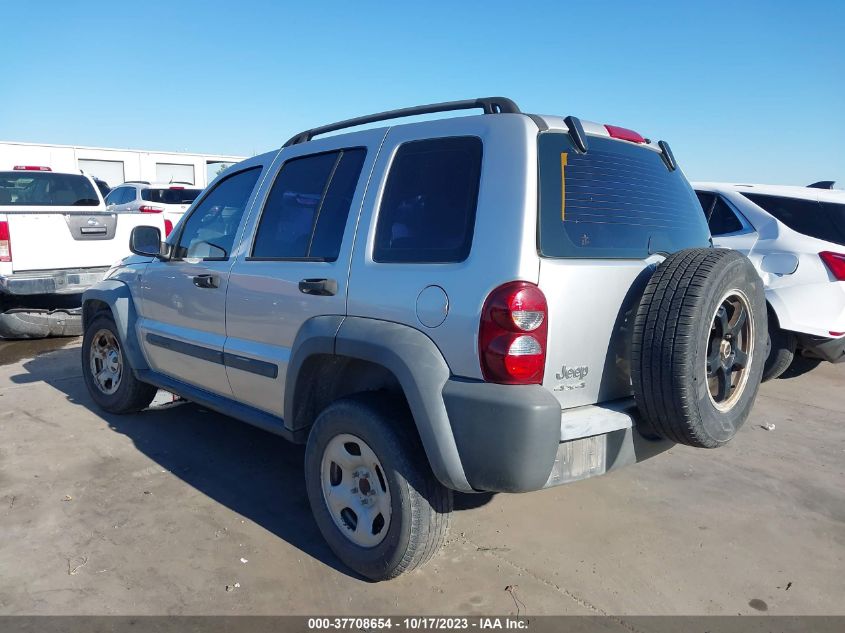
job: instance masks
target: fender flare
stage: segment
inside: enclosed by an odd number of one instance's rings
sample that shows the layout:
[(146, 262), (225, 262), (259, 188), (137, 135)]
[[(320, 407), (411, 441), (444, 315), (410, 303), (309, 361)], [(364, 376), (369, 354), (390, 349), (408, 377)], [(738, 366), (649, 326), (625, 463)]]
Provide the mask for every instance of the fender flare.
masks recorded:
[(118, 280), (104, 280), (85, 291), (82, 298), (83, 318), (83, 334), (94, 313), (91, 309), (91, 302), (96, 301), (106, 304), (110, 309), (130, 365), (134, 372), (150, 369), (140, 347), (137, 336), (137, 313), (131, 291), (128, 285)]
[(440, 351), (431, 339), (417, 329), (406, 325), (371, 318), (339, 317), (319, 317), (309, 320), (301, 329), (295, 341), (286, 377), (285, 402), (285, 420), (292, 424), (294, 412), (298, 374), (307, 358), (315, 354), (330, 354), (363, 360), (382, 366), (395, 376), (403, 391), (434, 475), (446, 486), (455, 490), (472, 492), (473, 488), (468, 482), (463, 468), (442, 394), (451, 372)]

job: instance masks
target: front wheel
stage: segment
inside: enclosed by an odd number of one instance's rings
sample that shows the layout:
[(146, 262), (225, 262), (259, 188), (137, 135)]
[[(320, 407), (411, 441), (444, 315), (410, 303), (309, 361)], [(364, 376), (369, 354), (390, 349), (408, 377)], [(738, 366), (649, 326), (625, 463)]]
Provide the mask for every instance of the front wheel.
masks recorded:
[(127, 413), (140, 411), (151, 403), (157, 392), (157, 388), (137, 380), (128, 361), (116, 326), (110, 314), (102, 313), (94, 317), (85, 330), (82, 347), (82, 368), (86, 387), (93, 400), (104, 410), (114, 413)]
[(365, 394), (336, 401), (321, 413), (310, 432), (306, 448), (305, 471), (307, 492), (314, 517), (323, 536), (336, 555), (353, 570), (372, 580), (390, 579), (424, 564), (436, 553), (446, 538), (452, 507), (452, 493), (438, 482), (432, 473), (406, 407), (388, 396)]

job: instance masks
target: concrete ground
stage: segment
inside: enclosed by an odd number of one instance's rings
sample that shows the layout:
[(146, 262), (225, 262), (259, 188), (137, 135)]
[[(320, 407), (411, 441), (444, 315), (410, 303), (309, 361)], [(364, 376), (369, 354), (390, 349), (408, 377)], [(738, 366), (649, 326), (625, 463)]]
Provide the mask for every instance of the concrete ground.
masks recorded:
[(190, 404), (160, 407), (134, 416), (110, 416), (95, 409), (81, 380), (78, 340), (0, 343), (0, 495), (0, 614), (516, 614), (518, 604), (522, 614), (845, 614), (845, 367), (822, 366), (804, 375), (764, 385), (751, 418), (729, 446), (713, 451), (677, 447), (645, 463), (594, 479), (533, 494), (459, 496), (449, 544), (427, 567), (390, 583), (370, 584), (350, 574), (323, 543), (310, 514), (303, 483), (303, 450), (274, 436)]

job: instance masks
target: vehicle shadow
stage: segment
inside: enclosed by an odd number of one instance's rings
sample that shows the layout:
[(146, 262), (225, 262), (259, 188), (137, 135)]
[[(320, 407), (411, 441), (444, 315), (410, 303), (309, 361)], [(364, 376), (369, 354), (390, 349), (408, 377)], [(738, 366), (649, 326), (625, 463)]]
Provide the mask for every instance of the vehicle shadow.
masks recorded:
[[(308, 555), (353, 578), (365, 580), (340, 562), (325, 543), (312, 517), (304, 482), (304, 446), (293, 444), (275, 435), (189, 402), (184, 402), (154, 406), (138, 414), (122, 415), (110, 414), (98, 408), (90, 398), (79, 371), (79, 346), (43, 354), (24, 363), (25, 373), (12, 376), (11, 381), (17, 384), (47, 383), (64, 394), (69, 402), (90, 410), (112, 430), (130, 438), (137, 449), (168, 471), (205, 495), (264, 528)], [(455, 510), (470, 509), (488, 503), (493, 496), (488, 494), (456, 495)]]

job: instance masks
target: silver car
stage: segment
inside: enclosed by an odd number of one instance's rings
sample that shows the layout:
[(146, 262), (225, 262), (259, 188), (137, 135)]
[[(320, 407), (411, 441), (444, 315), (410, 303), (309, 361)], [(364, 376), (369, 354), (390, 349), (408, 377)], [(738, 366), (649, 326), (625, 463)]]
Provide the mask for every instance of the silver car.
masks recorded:
[(202, 190), (189, 183), (174, 182), (164, 183), (151, 183), (147, 181), (128, 181), (112, 189), (105, 198), (107, 209), (112, 212), (132, 212), (159, 213), (163, 214), (166, 236), (170, 233), (194, 200), (198, 197)]
[[(136, 229), (131, 246), (135, 255), (84, 296), (83, 371), (92, 400), (115, 414), (144, 409), (160, 388), (306, 445), (306, 487), (317, 524), (333, 551), (349, 566), (370, 579), (389, 579), (425, 563), (445, 540), (454, 491), (528, 492), (591, 477), (662, 452), (674, 443), (713, 448), (727, 443), (746, 419), (757, 392), (766, 352), (766, 310), (761, 281), (744, 255), (712, 248), (702, 208), (665, 142), (653, 142), (628, 129), (562, 117), (525, 114), (508, 98), (483, 98), (380, 113), (304, 131), (276, 150), (244, 161), (215, 179), (164, 243), (155, 229)], [(477, 108), (484, 114), (325, 135), (346, 128), (409, 116)]]

